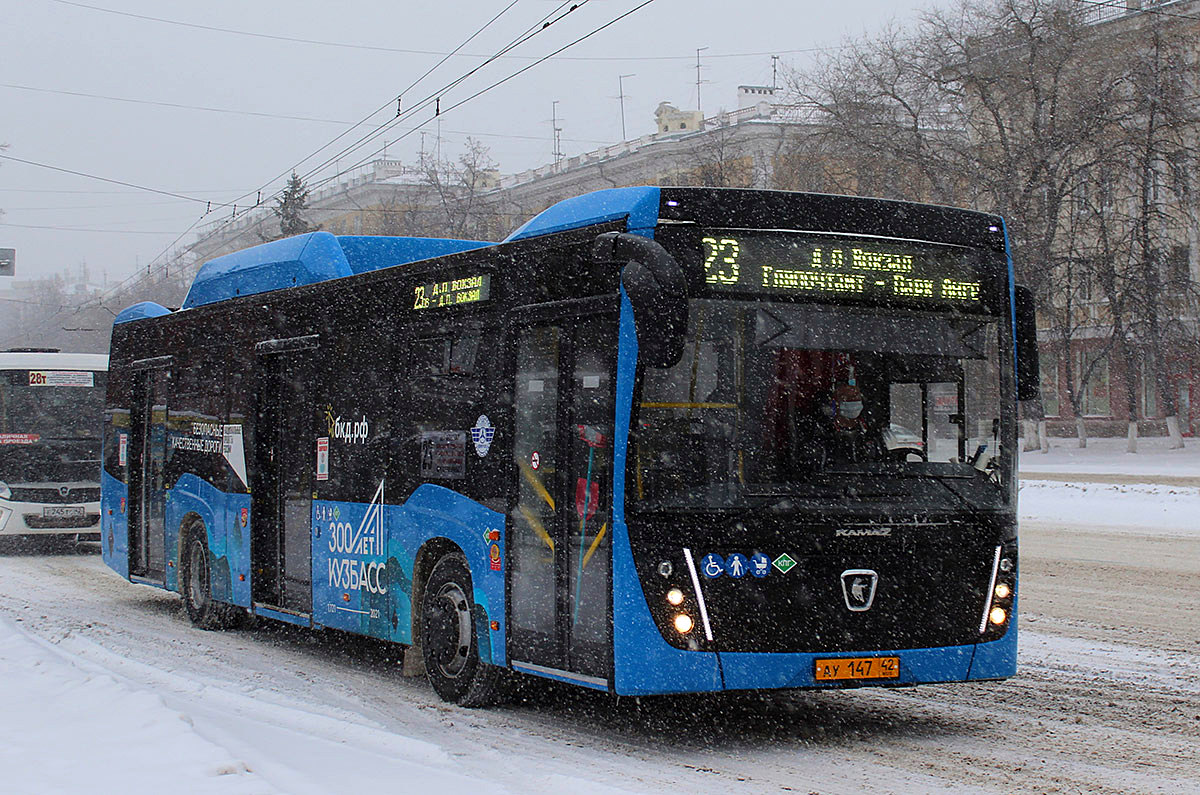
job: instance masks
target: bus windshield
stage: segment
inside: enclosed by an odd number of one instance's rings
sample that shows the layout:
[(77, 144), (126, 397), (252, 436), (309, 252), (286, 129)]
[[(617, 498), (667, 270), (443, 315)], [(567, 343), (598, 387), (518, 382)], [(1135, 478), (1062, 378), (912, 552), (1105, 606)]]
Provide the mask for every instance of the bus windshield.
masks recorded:
[(1011, 474), (1011, 451), (1001, 449), (1002, 324), (993, 317), (949, 311), (918, 311), (778, 302), (695, 299), (690, 303), (688, 339), (681, 360), (671, 369), (646, 368), (631, 434), (631, 507), (637, 510), (696, 510), (733, 508), (762, 497), (784, 507), (811, 499), (828, 505), (830, 498), (852, 504), (887, 502), (901, 505), (944, 501), (956, 508), (1002, 508), (1009, 497), (1003, 485)]
[(106, 374), (88, 371), (50, 372), (43, 383), (31, 383), (30, 371), (22, 369), (0, 373), (0, 433), (8, 437), (20, 437), (29, 442), (60, 440), (100, 440), (106, 380)]
[(88, 371), (34, 371), (19, 369), (0, 372), (0, 480), (8, 483), (93, 482), (98, 478), (103, 414), (107, 373)]

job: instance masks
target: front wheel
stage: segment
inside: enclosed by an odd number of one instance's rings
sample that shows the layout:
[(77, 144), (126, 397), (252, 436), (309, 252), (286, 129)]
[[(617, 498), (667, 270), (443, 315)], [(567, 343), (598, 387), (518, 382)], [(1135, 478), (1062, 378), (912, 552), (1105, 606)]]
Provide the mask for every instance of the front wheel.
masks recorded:
[(495, 666), (484, 663), (479, 659), (470, 574), (465, 560), (458, 552), (442, 556), (435, 564), (425, 588), (421, 610), (423, 659), (427, 676), (434, 689), (443, 700), (469, 707), (483, 706), (495, 702), (499, 696), (502, 671)]
[(211, 594), (211, 581), (204, 527), (200, 526), (191, 530), (185, 537), (186, 551), (183, 569), (184, 575), (181, 589), (186, 610), (192, 623), (200, 628), (213, 630), (230, 628), (237, 622), (233, 607), (213, 601)]

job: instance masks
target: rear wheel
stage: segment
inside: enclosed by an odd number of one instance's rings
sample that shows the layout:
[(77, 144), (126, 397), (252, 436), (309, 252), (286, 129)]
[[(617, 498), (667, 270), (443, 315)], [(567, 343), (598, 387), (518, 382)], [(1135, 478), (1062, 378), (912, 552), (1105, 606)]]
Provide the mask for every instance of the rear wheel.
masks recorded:
[(421, 647), (426, 674), (433, 688), (443, 700), (469, 707), (484, 706), (495, 702), (501, 695), (502, 670), (479, 659), (471, 579), (465, 559), (458, 552), (442, 556), (435, 564), (425, 588), (421, 611), (422, 631)]
[(213, 600), (211, 594), (211, 581), (204, 525), (193, 526), (185, 536), (184, 575), (181, 590), (188, 615), (193, 624), (203, 629), (217, 630), (230, 628), (238, 622), (238, 612), (236, 608)]

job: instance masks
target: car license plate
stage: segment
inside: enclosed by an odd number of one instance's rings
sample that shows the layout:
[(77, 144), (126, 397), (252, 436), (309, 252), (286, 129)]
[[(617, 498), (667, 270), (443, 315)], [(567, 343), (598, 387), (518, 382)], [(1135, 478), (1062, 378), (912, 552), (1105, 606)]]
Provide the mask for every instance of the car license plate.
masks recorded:
[(44, 506), (42, 515), (46, 518), (69, 518), (82, 517), (85, 511), (84, 506)]
[(899, 677), (899, 657), (881, 657), (831, 658), (815, 660), (815, 681), (859, 680), (870, 679), (894, 679)]

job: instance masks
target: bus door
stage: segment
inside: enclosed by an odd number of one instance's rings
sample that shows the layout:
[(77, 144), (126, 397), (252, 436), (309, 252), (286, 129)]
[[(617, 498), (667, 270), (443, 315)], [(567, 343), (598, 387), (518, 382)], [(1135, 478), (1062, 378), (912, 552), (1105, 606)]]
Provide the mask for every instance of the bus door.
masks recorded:
[(292, 340), (272, 340), (257, 347), (254, 443), (254, 469), (251, 478), (251, 546), (252, 594), (254, 602), (270, 608), (306, 615), (312, 611), (311, 534), (312, 486), (310, 473), (313, 451), (315, 409), (311, 397), (311, 368), (309, 364), (317, 338), (305, 337)]
[(613, 424), (613, 383), (615, 320), (603, 315), (516, 328), (517, 357), (514, 391), (514, 446), (516, 497), (508, 520), (510, 633), (509, 658), (535, 670), (548, 668), (592, 685), (605, 685), (611, 677), (611, 484)]
[(165, 582), (165, 516), (167, 449), (169, 412), (167, 398), (171, 372), (163, 366), (136, 371), (131, 417), (129, 509), (130, 574), (160, 584)]

